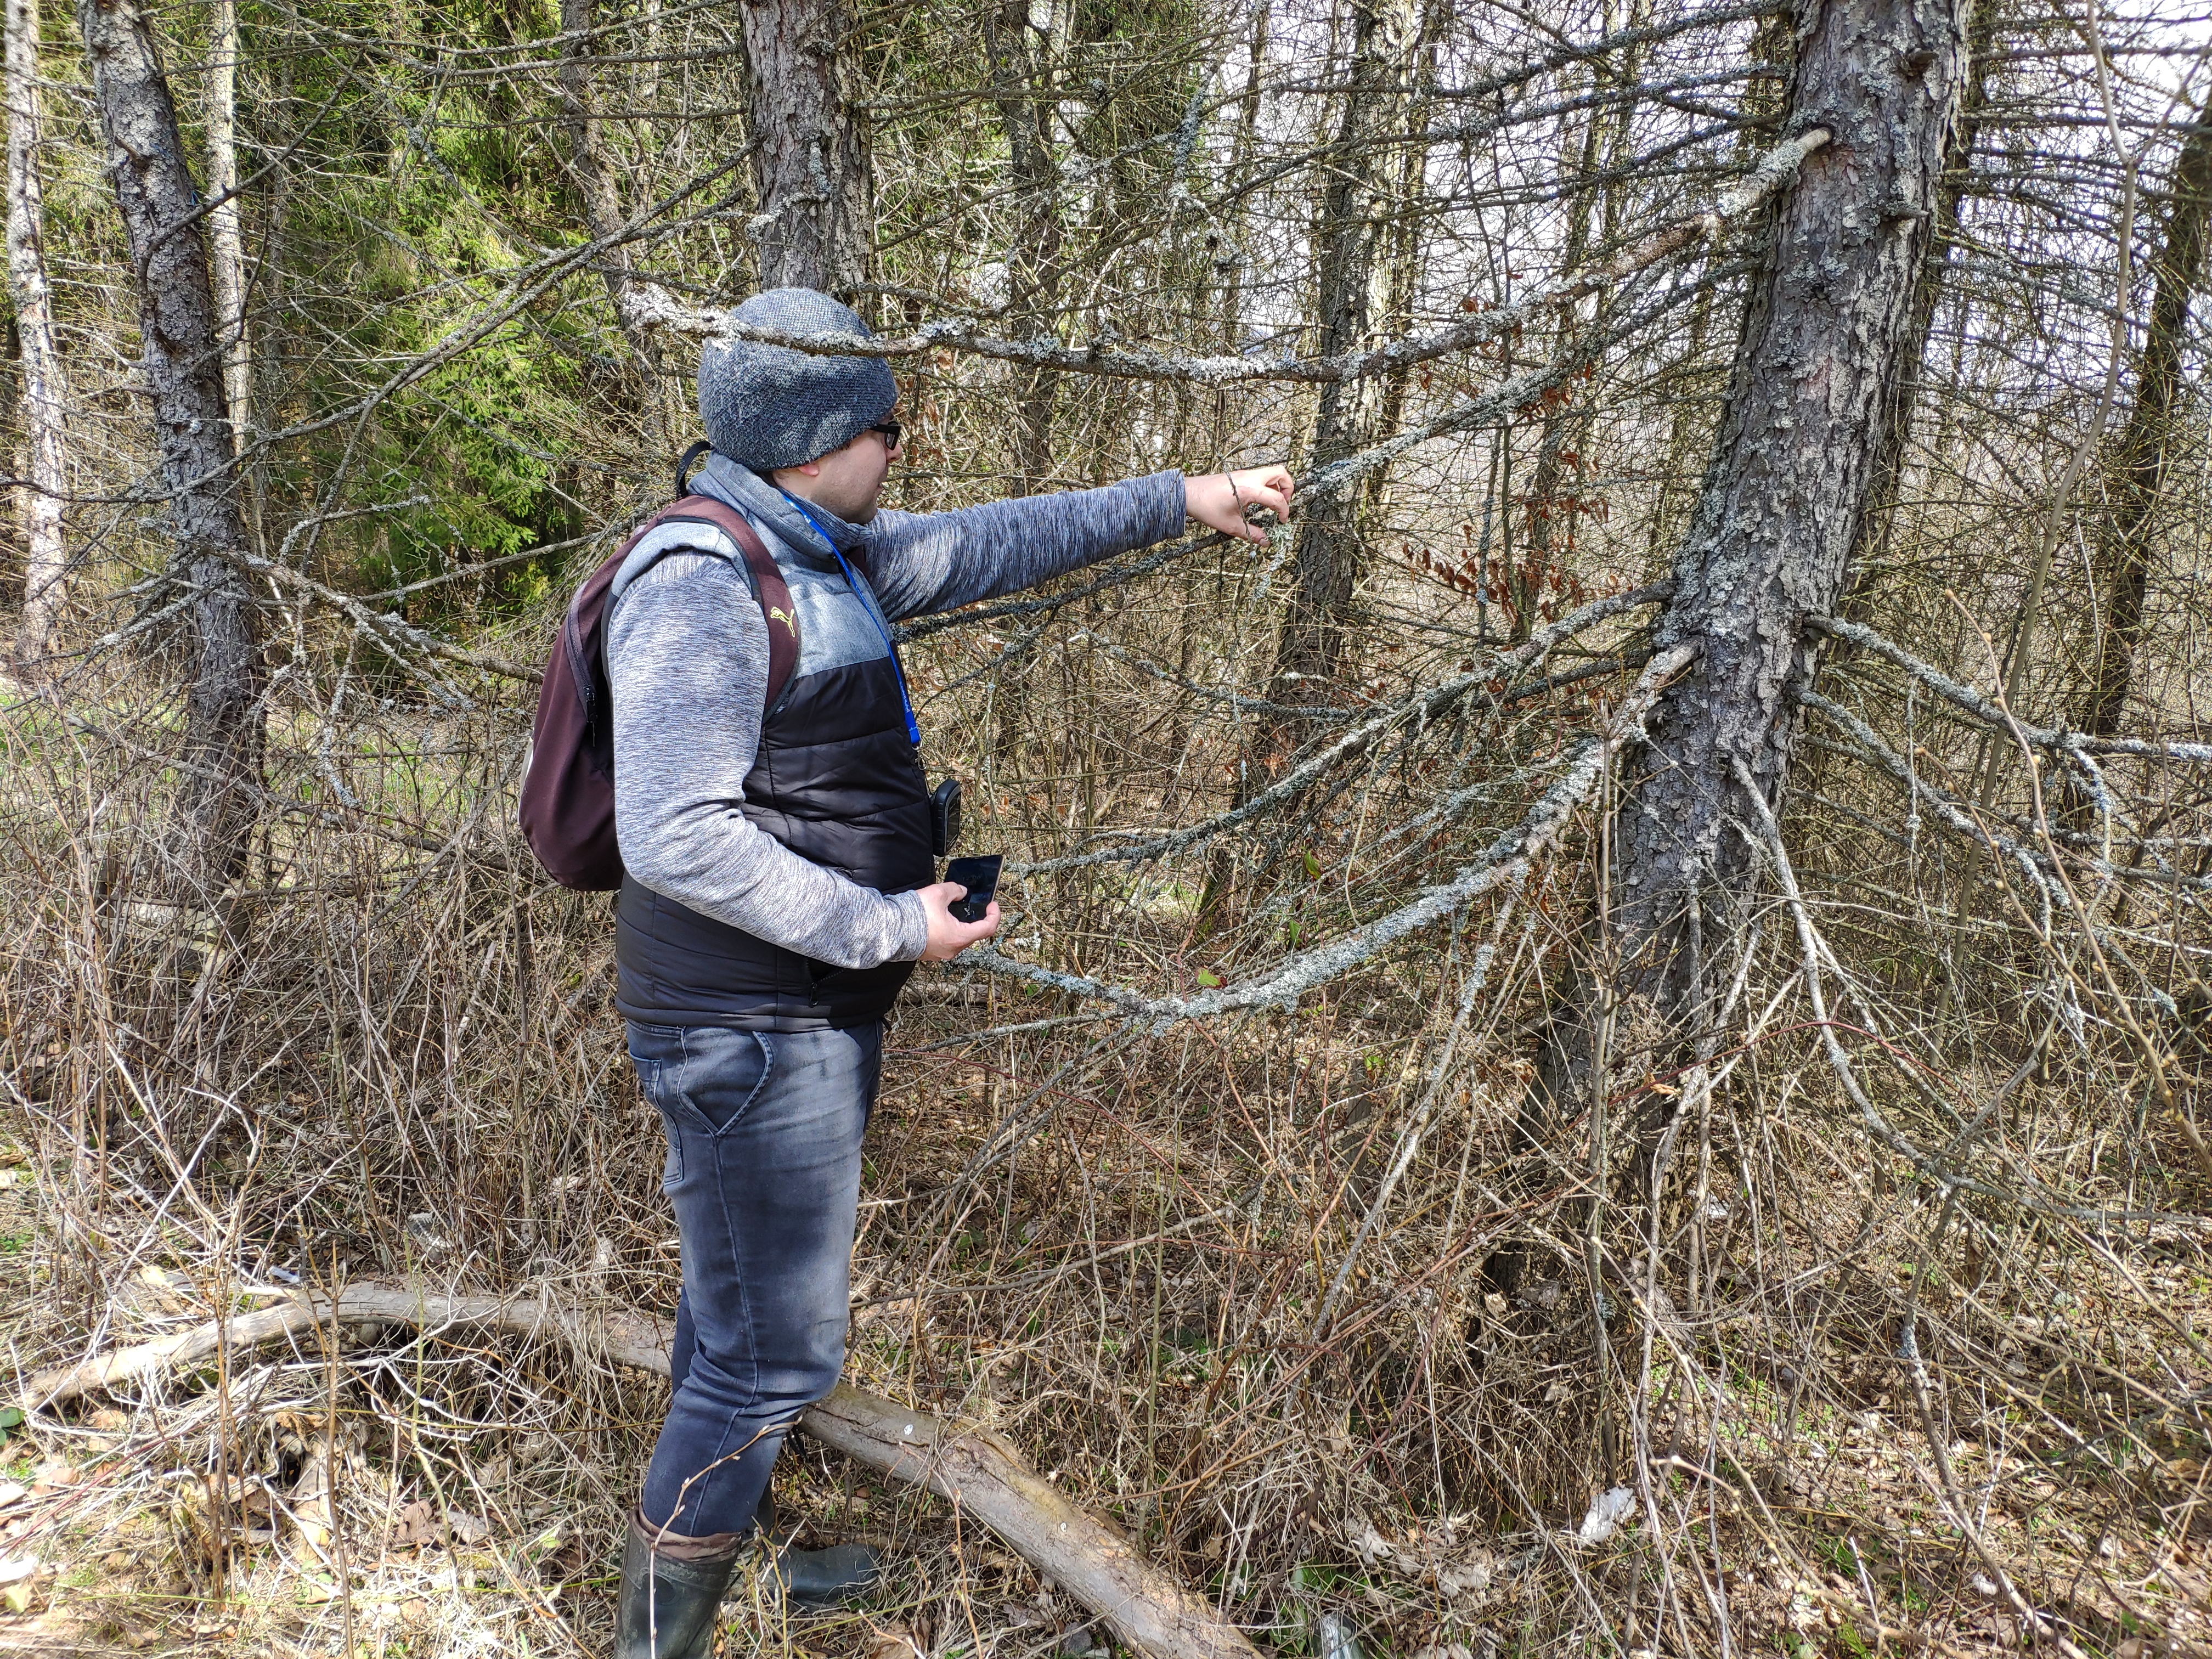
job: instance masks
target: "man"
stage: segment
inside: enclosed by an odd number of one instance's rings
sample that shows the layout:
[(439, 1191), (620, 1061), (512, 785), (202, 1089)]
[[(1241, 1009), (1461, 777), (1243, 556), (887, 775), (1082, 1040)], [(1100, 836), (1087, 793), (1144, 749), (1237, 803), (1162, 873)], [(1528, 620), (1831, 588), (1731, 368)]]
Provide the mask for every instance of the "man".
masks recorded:
[[(967, 924), (948, 909), (964, 890), (933, 880), (927, 785), (889, 622), (1014, 592), (1107, 556), (1181, 534), (1187, 516), (1240, 539), (1265, 542), (1247, 508), (1289, 518), (1293, 481), (1279, 466), (1188, 480), (1175, 471), (1095, 489), (922, 516), (877, 510), (900, 440), (894, 378), (882, 358), (822, 356), (732, 340), (707, 346), (699, 368), (699, 409), (714, 453), (692, 487), (743, 514), (775, 561), (796, 614), (764, 615), (738, 549), (698, 522), (674, 526), (639, 550), (637, 579), (615, 590), (605, 635), (613, 705), (617, 835), (627, 874), (617, 903), (618, 1000), (643, 1094), (660, 1110), (669, 1146), (664, 1182), (681, 1235), (683, 1285), (672, 1364), (674, 1395), (629, 1528), (618, 1615), (617, 1659), (698, 1659), (712, 1644), (715, 1610), (763, 1501), (785, 1428), (834, 1386), (842, 1363), (863, 1135), (878, 1085), (883, 1019), (917, 960), (942, 961), (997, 931), (999, 908)], [(739, 323), (797, 332), (869, 333), (854, 313), (811, 289), (784, 289), (753, 296), (734, 313)], [(794, 1598), (830, 1602), (864, 1586), (876, 1565), (869, 1551), (848, 1547), (776, 1556), (777, 1573)], [(774, 708), (764, 708), (773, 627), (796, 634), (797, 659)]]

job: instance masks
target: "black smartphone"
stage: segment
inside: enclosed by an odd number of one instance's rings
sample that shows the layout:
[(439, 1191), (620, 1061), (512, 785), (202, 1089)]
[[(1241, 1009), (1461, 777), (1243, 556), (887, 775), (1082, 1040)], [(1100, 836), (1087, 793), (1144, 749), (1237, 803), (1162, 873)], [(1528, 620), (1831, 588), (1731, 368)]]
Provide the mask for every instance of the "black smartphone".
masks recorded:
[(958, 779), (948, 777), (939, 783), (931, 797), (933, 854), (937, 857), (946, 857), (957, 841), (962, 825), (962, 786)]
[(967, 888), (966, 897), (953, 902), (949, 907), (951, 914), (962, 922), (973, 923), (982, 920), (994, 897), (1003, 862), (1003, 855), (959, 857), (948, 861), (944, 879)]

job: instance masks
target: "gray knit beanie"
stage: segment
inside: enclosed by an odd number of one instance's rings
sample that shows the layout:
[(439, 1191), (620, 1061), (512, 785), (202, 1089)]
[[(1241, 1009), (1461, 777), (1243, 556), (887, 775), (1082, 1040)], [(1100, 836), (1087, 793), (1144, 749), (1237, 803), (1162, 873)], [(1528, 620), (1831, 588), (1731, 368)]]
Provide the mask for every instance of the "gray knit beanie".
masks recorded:
[[(698, 374), (698, 407), (708, 440), (720, 454), (759, 474), (812, 460), (839, 448), (889, 416), (898, 392), (888, 364), (881, 357), (816, 355), (742, 339), (709, 341), (702, 349)], [(795, 334), (826, 332), (874, 337), (854, 312), (814, 289), (788, 287), (757, 294), (733, 310), (733, 321)]]

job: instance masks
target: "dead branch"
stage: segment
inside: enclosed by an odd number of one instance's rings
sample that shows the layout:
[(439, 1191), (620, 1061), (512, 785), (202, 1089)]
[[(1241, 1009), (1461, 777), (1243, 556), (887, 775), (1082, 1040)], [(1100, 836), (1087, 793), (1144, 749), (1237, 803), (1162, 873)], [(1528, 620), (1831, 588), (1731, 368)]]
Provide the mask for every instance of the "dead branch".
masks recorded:
[(1186, 382), (1214, 386), (1255, 381), (1343, 382), (1401, 370), (1478, 345), (1527, 325), (1534, 318), (1611, 287), (1694, 242), (1705, 240), (1754, 210), (1793, 176), (1803, 158), (1829, 141), (1827, 130), (1817, 127), (1778, 143), (1711, 210), (1686, 216), (1644, 236), (1608, 259), (1540, 285), (1524, 299), (1480, 313), (1434, 333), (1367, 350), (1306, 359), (1262, 360), (1243, 356), (1176, 357), (1130, 343), (1065, 346), (1048, 340), (1008, 340), (982, 334), (957, 319), (940, 319), (905, 336), (866, 339), (831, 331), (799, 332), (735, 323), (726, 312), (704, 310), (687, 304), (659, 286), (638, 282), (617, 299), (625, 328), (640, 334), (659, 331), (696, 338), (740, 338), (816, 355), (908, 356), (948, 349), (1026, 366), (1134, 380)]
[(981, 1519), (1028, 1561), (1097, 1615), (1123, 1643), (1156, 1659), (1256, 1659), (1256, 1650), (1232, 1624), (1152, 1563), (1112, 1524), (1076, 1505), (1037, 1474), (1009, 1443), (989, 1430), (947, 1423), (842, 1384), (829, 1398), (809, 1410), (799, 1426), (810, 1437), (892, 1477), (921, 1484)]
[(1298, 794), (1320, 776), (1382, 741), (1389, 732), (1407, 724), (1432, 722), (1484, 689), (1536, 662), (1563, 641), (1632, 610), (1668, 598), (1672, 585), (1663, 581), (1596, 600), (1534, 633), (1529, 640), (1482, 668), (1413, 695), (1367, 720), (1297, 766), (1245, 803), (1206, 820), (1131, 847), (1102, 849), (1008, 866), (1008, 873), (1026, 877), (1103, 864), (1141, 862), (1181, 851), (1254, 819)]
[(1592, 794), (1613, 753), (1641, 735), (1641, 721), (1665, 683), (1695, 656), (1694, 647), (1679, 645), (1654, 658), (1601, 733), (1586, 739), (1562, 762), (1559, 777), (1518, 823), (1448, 882), (1428, 887), (1407, 904), (1323, 945), (1307, 951), (1248, 979), (1191, 997), (1147, 998), (1123, 988), (1004, 957), (989, 945), (971, 948), (966, 957), (980, 969), (1109, 1004), (1127, 1014), (1170, 1023), (1249, 1008), (1293, 1006), (1304, 993), (1344, 975), (1397, 941), (1508, 883), (1517, 883), (1548, 852)]
[(1929, 687), (1966, 714), (2039, 747), (2078, 754), (2105, 754), (2197, 763), (2212, 762), (2212, 744), (2155, 741), (2094, 735), (2058, 728), (2045, 728), (2021, 722), (2000, 705), (1942, 672), (1869, 627), (1844, 619), (1816, 616), (1807, 617), (1807, 626), (1850, 642), (1880, 656)]
[(270, 1307), (213, 1322), (33, 1376), (24, 1391), (24, 1403), (30, 1407), (52, 1407), (124, 1383), (184, 1370), (219, 1354), (270, 1346), (306, 1333), (320, 1324), (409, 1322), (432, 1332), (454, 1324), (484, 1327), (533, 1337), (562, 1333), (613, 1364), (666, 1375), (669, 1335), (648, 1316), (619, 1311), (588, 1320), (575, 1309), (550, 1299), (422, 1291), (399, 1285), (371, 1282), (348, 1285), (335, 1299), (321, 1295), (296, 1296)]
[[(1111, 1522), (1078, 1505), (1038, 1474), (1011, 1443), (988, 1430), (906, 1409), (890, 1400), (842, 1384), (799, 1420), (801, 1432), (893, 1479), (924, 1486), (985, 1523), (1030, 1565), (1080, 1602), (1128, 1646), (1152, 1659), (1258, 1659), (1252, 1644), (1211, 1606), (1151, 1561)], [(323, 1325), (404, 1323), (426, 1333), (462, 1324), (531, 1338), (560, 1336), (605, 1361), (664, 1376), (668, 1374), (668, 1329), (649, 1316), (620, 1310), (586, 1310), (545, 1297), (473, 1295), (375, 1282), (349, 1285), (335, 1297), (313, 1294), (34, 1375), (23, 1393), (27, 1406), (52, 1407), (123, 1383), (181, 1371), (216, 1357), (272, 1346)]]

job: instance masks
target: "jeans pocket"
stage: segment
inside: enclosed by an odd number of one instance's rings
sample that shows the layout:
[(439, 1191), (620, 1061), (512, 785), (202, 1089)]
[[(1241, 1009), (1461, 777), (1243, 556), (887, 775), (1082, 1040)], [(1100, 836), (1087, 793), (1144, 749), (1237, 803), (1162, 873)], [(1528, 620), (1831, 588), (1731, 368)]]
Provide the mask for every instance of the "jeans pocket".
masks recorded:
[(666, 1143), (666, 1156), (661, 1185), (662, 1193), (672, 1194), (682, 1185), (684, 1175), (684, 1163), (681, 1127), (672, 1115), (665, 1110), (660, 1114)]
[(706, 1132), (719, 1138), (736, 1127), (764, 1091), (773, 1063), (774, 1048), (768, 1034), (737, 1029), (699, 1028), (687, 1033), (685, 1058), (680, 1076), (672, 1080), (672, 1110), (678, 1100), (702, 1121)]

